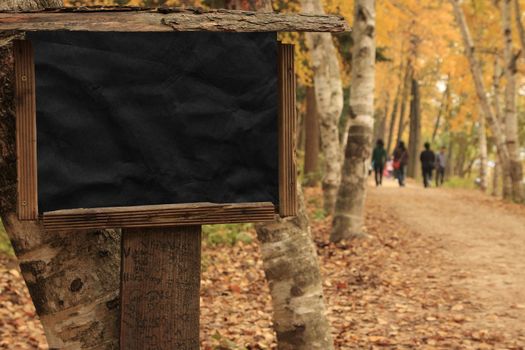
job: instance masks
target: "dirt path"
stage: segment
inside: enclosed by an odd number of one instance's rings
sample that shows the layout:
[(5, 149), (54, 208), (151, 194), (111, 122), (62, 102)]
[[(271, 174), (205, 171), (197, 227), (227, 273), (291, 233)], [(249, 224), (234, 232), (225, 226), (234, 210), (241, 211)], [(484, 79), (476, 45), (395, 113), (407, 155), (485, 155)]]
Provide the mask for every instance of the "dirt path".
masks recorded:
[(511, 338), (523, 340), (525, 327), (525, 208), (516, 205), (506, 204), (476, 192), (435, 188), (425, 189), (415, 184), (409, 184), (404, 188), (400, 188), (392, 181), (387, 180), (382, 188), (370, 187), (369, 200), (396, 214), (402, 224), (422, 235), (440, 243), (435, 247), (436, 253), (444, 257), (443, 266), (435, 272), (440, 275), (435, 277), (448, 282), (455, 288), (467, 289), (469, 300), (478, 314), (470, 322), (482, 328), (499, 331)]
[[(383, 188), (370, 187), (366, 208), (366, 226), (371, 238), (333, 244), (329, 242), (331, 219), (322, 214), (322, 193), (320, 188), (306, 188), (305, 193), (313, 236), (318, 252), (328, 316), (337, 350), (525, 350), (525, 207), (507, 204), (476, 192), (440, 189), (425, 190), (413, 184), (401, 189), (389, 180)], [(201, 287), (201, 349), (206, 350), (218, 349), (239, 350), (268, 350), (276, 348), (275, 334), (272, 329), (272, 309), (268, 287), (264, 277), (258, 244), (253, 229), (245, 231), (252, 241), (218, 245), (203, 244), (203, 269)], [(42, 329), (15, 261), (0, 258), (0, 348), (9, 350), (48, 349)]]

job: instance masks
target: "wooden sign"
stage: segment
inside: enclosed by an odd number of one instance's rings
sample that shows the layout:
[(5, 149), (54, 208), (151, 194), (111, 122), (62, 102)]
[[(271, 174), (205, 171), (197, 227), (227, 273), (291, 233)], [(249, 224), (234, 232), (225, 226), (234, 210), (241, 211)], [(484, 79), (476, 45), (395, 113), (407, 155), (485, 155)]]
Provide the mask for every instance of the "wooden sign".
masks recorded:
[(122, 228), (120, 311), (120, 348), (125, 350), (160, 349), (199, 349), (200, 225), (209, 224), (271, 221), (276, 215), (293, 216), (296, 212), (296, 175), (294, 138), (296, 126), (294, 47), (277, 43), (276, 31), (342, 32), (349, 28), (341, 16), (169, 8), (154, 9), (126, 7), (81, 7), (25, 12), (0, 12), (0, 29), (24, 33), (26, 40), (14, 42), (18, 168), (18, 215), (21, 220), (42, 220), (46, 230)]
[(273, 220), (276, 210), (283, 216), (295, 215), (295, 153), (293, 138), (295, 127), (295, 83), (293, 63), (293, 46), (278, 44), (275, 33), (212, 33), (198, 32), (166, 33), (34, 32), (16, 44), (17, 110), (19, 153), (19, 219), (33, 220), (40, 214), (47, 230), (123, 227), (145, 227), (248, 222)]

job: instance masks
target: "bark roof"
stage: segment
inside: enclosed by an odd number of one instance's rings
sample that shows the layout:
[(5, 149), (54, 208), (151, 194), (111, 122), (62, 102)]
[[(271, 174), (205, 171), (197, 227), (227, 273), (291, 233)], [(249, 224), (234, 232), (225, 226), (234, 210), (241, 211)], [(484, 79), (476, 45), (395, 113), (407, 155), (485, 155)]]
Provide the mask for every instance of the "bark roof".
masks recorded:
[(289, 13), (283, 14), (267, 12), (254, 12), (231, 10), (206, 10), (198, 8), (154, 8), (132, 7), (102, 7), (68, 7), (35, 11), (0, 11), (0, 31), (35, 31), (58, 30), (83, 31), (192, 31), (237, 32), (341, 32), (351, 30), (342, 16), (334, 15)]

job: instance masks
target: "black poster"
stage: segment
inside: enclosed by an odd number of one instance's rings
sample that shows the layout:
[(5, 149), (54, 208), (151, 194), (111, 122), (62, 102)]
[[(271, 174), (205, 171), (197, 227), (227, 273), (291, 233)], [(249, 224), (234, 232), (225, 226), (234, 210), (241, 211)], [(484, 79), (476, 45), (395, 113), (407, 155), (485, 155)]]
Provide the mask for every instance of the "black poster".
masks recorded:
[(32, 41), (35, 55), (36, 85), (39, 212), (62, 209), (200, 202), (229, 203), (268, 201), (278, 204), (277, 83), (277, 45), (275, 33), (217, 33), (195, 32), (140, 33), (67, 32), (40, 32), (28, 34), (28, 39)]

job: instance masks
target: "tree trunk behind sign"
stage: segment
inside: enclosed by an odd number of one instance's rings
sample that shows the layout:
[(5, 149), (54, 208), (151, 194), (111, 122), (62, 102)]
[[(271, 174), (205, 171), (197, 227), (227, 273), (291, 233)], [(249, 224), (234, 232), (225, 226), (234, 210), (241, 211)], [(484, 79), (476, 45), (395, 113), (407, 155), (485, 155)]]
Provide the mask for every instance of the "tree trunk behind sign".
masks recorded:
[(375, 0), (356, 0), (354, 4), (353, 48), (352, 57), (352, 89), (350, 99), (350, 112), (351, 124), (349, 129), (342, 175), (342, 181), (339, 189), (333, 222), (333, 227), (330, 238), (333, 242), (356, 237), (362, 234), (362, 229), (364, 218), (364, 206), (366, 191), (367, 170), (372, 146), (373, 109), (375, 80)]
[[(0, 47), (0, 137), (2, 141), (0, 145), (0, 214), (19, 261), (22, 274), (43, 325), (50, 348), (57, 349), (118, 349), (118, 322), (120, 255), (120, 236), (116, 231), (107, 230), (64, 232), (45, 232), (39, 221), (19, 221), (16, 213), (17, 191), (17, 178), (14, 101), (14, 76), (12, 43)], [(34, 9), (49, 5), (62, 6), (61, 1), (10, 1), (13, 9)]]
[[(343, 107), (343, 90), (339, 64), (336, 50), (330, 33), (305, 33), (306, 41), (310, 53), (312, 66), (314, 73), (314, 79), (317, 107), (320, 119), (321, 148), (324, 156), (324, 173), (322, 182), (325, 212), (329, 214), (333, 213), (337, 192), (341, 179), (341, 153), (338, 126)], [(320, 14), (324, 11), (320, 0), (301, 0), (302, 12)]]
[(291, 218), (279, 219), (273, 223), (256, 225), (257, 235), (260, 242), (264, 269), (270, 288), (274, 313), (274, 329), (277, 335), (278, 349), (283, 350), (328, 350), (333, 349), (333, 343), (328, 322), (326, 317), (323, 297), (322, 282), (315, 248), (312, 240), (307, 216), (305, 211), (303, 194), (298, 185), (299, 202), (298, 215)]
[[(283, 350), (333, 350), (333, 342), (328, 321), (326, 317), (321, 278), (316, 251), (312, 240), (301, 187), (298, 182), (298, 216), (282, 219), (278, 218), (275, 222), (256, 225), (257, 236), (260, 243), (264, 270), (269, 285), (272, 298), (274, 327), (277, 337), (278, 349)], [(271, 10), (271, 0), (261, 0), (259, 10)]]
[(306, 96), (306, 111), (304, 119), (305, 141), (304, 154), (305, 152), (304, 161), (304, 168), (305, 186), (316, 186), (318, 182), (318, 178), (317, 176), (319, 169), (318, 163), (319, 153), (319, 123), (314, 87), (307, 87)]

